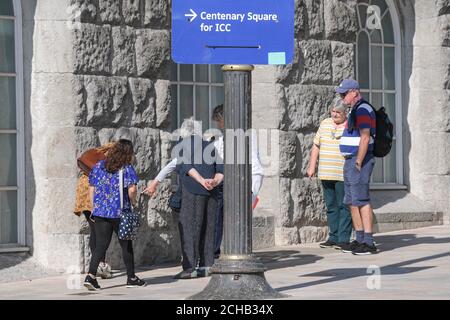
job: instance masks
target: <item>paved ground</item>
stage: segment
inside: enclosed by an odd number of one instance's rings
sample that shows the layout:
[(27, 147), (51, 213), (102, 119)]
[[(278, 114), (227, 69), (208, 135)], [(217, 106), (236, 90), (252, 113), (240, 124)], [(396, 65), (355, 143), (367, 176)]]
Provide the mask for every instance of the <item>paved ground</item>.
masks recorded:
[[(317, 244), (283, 247), (257, 252), (258, 256), (264, 261), (269, 269), (265, 275), (272, 287), (290, 296), (286, 299), (450, 299), (450, 226), (431, 227), (376, 235), (375, 239), (381, 251), (378, 255), (356, 256), (345, 254), (333, 249), (320, 249)], [(33, 280), (8, 282), (0, 283), (0, 299), (165, 299), (183, 299), (202, 290), (208, 282), (208, 278), (188, 280), (176, 280), (172, 278), (181, 267), (172, 265), (163, 265), (141, 270), (138, 275), (150, 284), (144, 288), (127, 289), (124, 285), (125, 277), (123, 272), (116, 273), (114, 279), (100, 281), (103, 291), (92, 293), (83, 289), (69, 289), (67, 284), (75, 288), (82, 275), (57, 275)]]

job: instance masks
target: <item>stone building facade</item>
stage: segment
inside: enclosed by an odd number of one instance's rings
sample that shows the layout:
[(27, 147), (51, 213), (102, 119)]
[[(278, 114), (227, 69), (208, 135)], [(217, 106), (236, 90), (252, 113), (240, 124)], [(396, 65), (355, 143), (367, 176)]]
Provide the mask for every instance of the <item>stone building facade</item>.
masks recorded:
[[(29, 250), (34, 259), (48, 268), (64, 271), (69, 266), (77, 266), (83, 271), (89, 259), (88, 230), (84, 220), (72, 214), (78, 172), (75, 160), (83, 150), (122, 137), (133, 139), (136, 152), (136, 168), (142, 189), (170, 159), (170, 133), (181, 121), (173, 119), (182, 97), (174, 92), (173, 67), (170, 56), (170, 0), (10, 0), (0, 7), (0, 56), (15, 58), (8, 68), (0, 65), (0, 81), (7, 79), (15, 84), (14, 88), (0, 86), (0, 92), (15, 96), (0, 101), (15, 110), (14, 128), (0, 126), (0, 143), (6, 151), (0, 163), (15, 177), (9, 182), (0, 178), (0, 253)], [(365, 93), (371, 100), (387, 106), (396, 125), (396, 147), (393, 155), (379, 165), (379, 176), (374, 183), (379, 230), (393, 230), (395, 221), (405, 228), (443, 222), (450, 212), (450, 0), (296, 0), (294, 63), (284, 66), (256, 66), (252, 79), (253, 128), (270, 129), (276, 145), (271, 154), (262, 154), (264, 163), (277, 158), (277, 166), (268, 166), (259, 204), (254, 216), (254, 248), (324, 240), (327, 234), (325, 209), (318, 180), (307, 178), (305, 173), (313, 137), (334, 96), (334, 88), (343, 78), (352, 76), (368, 83)], [(167, 206), (172, 181), (166, 180), (155, 199), (140, 197), (139, 204), (144, 223), (135, 245), (136, 265), (142, 265), (181, 260), (176, 216)], [(117, 268), (121, 266), (119, 244), (114, 240), (107, 256)], [(367, 29), (377, 7), (381, 11), (381, 28)], [(402, 213), (415, 219), (403, 220)]]

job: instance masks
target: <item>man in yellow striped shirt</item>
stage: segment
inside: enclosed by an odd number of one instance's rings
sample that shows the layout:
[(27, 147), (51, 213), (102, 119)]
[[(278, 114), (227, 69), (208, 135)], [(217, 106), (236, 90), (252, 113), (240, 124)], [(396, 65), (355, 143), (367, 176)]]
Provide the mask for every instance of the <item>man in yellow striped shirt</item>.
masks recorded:
[(310, 161), (307, 171), (308, 177), (312, 178), (316, 172), (317, 162), (319, 163), (318, 176), (322, 183), (324, 196), (327, 209), (327, 220), (329, 228), (329, 236), (326, 242), (319, 244), (323, 248), (328, 248), (333, 247), (340, 250), (341, 245), (349, 243), (352, 229), (352, 221), (348, 206), (343, 203), (344, 195), (344, 187), (343, 168), (345, 160), (341, 154), (339, 147), (339, 143), (343, 133), (347, 119), (347, 107), (340, 98), (336, 98), (330, 108), (331, 117), (322, 121), (315, 137), (311, 152)]

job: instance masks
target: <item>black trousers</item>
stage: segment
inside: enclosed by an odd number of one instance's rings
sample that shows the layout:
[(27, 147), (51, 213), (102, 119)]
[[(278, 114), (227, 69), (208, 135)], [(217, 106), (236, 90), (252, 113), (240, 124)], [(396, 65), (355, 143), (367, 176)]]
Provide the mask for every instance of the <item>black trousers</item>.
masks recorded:
[(209, 267), (213, 265), (214, 261), (214, 242), (216, 215), (217, 202), (213, 197), (205, 195), (195, 195), (191, 193), (184, 188), (182, 195), (181, 207), (179, 219), (179, 228), (183, 258), (182, 265), (184, 271), (193, 271), (199, 264), (199, 267)]
[[(97, 269), (102, 257), (104, 257), (109, 246), (113, 232), (117, 235), (119, 227), (120, 219), (111, 219), (107, 218), (95, 217), (96, 246), (90, 262), (89, 273), (95, 276)], [(122, 249), (122, 254), (124, 262), (126, 266), (127, 272), (128, 277), (135, 277), (134, 268), (134, 256), (132, 244), (132, 240), (120, 240), (119, 238), (119, 243)]]
[[(96, 247), (96, 239), (95, 226), (94, 217), (91, 217), (91, 211), (83, 211), (83, 213), (89, 225), (90, 233), (89, 241), (89, 245), (91, 253), (91, 257), (93, 255)], [(101, 258), (100, 262), (105, 262), (105, 255)]]

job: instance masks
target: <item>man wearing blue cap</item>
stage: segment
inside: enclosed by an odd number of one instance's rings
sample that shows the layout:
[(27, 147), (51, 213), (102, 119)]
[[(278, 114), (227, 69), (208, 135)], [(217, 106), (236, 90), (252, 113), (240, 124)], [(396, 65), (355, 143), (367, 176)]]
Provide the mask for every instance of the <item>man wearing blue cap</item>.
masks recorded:
[(371, 105), (362, 98), (358, 82), (352, 79), (346, 79), (334, 90), (339, 94), (346, 104), (351, 106), (352, 108), (347, 124), (340, 142), (340, 150), (345, 159), (344, 170), (344, 184), (345, 192), (344, 203), (350, 206), (351, 210), (353, 225), (356, 232), (356, 240), (347, 245), (342, 246), (342, 252), (351, 252), (356, 255), (366, 255), (376, 253), (377, 249), (374, 244), (373, 239), (373, 211), (370, 203), (369, 190), (369, 185), (370, 179), (375, 163), (373, 152), (374, 146), (374, 139), (376, 132), (376, 120), (375, 111)]

